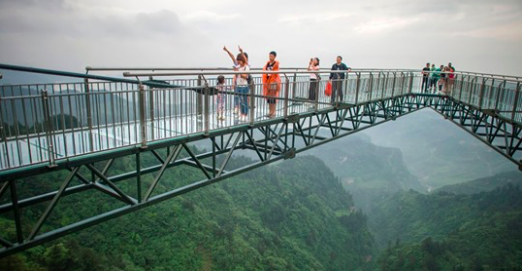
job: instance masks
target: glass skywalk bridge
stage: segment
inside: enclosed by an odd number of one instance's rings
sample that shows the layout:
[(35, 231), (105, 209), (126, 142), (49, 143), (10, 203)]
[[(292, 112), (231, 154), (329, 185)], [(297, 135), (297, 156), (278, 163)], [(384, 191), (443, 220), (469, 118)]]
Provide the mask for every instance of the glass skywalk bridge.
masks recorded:
[[(346, 79), (341, 80), (343, 98), (326, 96), (324, 91), (330, 71), (324, 70), (317, 72), (321, 77), (315, 99), (309, 100), (309, 72), (301, 69), (284, 69), (280, 71), (281, 83), (275, 118), (267, 117), (268, 109), (260, 76), (266, 72), (255, 70), (250, 72), (253, 78), (246, 98), (250, 112), (245, 120), (234, 114), (237, 95), (234, 91), (232, 77), (237, 73), (227, 69), (89, 68), (85, 74), (31, 68), (0, 64), (0, 69), (60, 76), (69, 79), (70, 83), (50, 83), (18, 85), (2, 84), (8, 79), (5, 75), (0, 85), (0, 214), (13, 213), (14, 236), (6, 236), (0, 230), (1, 257), (48, 241), (106, 220), (182, 194), (204, 186), (276, 161), (293, 157), (298, 153), (350, 134), (389, 121), (429, 106), (521, 167), (522, 117), (521, 77), (458, 72), (452, 85), (443, 94), (432, 89), (428, 94), (421, 91), (422, 76), (420, 70), (356, 70), (346, 73)], [(122, 202), (124, 206), (66, 226), (49, 229), (45, 222), (61, 197), (92, 189), (104, 193)], [(64, 181), (58, 190), (20, 198), (17, 194), (16, 183), (49, 172), (62, 172)], [(184, 165), (200, 169), (205, 177), (201, 181), (172, 188), (167, 192), (159, 193), (155, 188), (165, 171), (172, 167)], [(50, 203), (29, 233), (23, 230), (20, 211), (43, 202)], [(230, 168), (228, 162), (234, 152), (239, 150), (249, 151), (259, 159), (252, 164), (239, 168)], [(223, 114), (224, 120), (218, 118), (216, 78), (219, 74), (226, 77)], [(115, 175), (108, 174), (115, 159), (131, 159), (136, 163), (133, 171)], [(117, 183), (136, 179), (136, 190), (133, 194), (123, 191)], [(156, 158), (158, 164), (145, 167), (141, 165), (140, 155), (150, 155)], [(88, 74), (94, 72), (123, 72), (124, 77), (113, 77)], [(191, 150), (192, 143), (206, 146), (207, 151), (199, 154)], [(152, 173), (154, 177), (152, 183), (142, 183), (141, 177)]]

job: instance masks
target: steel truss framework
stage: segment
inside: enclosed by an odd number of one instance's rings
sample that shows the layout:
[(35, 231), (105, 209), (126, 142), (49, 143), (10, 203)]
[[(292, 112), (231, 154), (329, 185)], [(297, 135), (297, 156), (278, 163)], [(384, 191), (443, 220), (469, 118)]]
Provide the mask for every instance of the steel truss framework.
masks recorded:
[[(293, 158), (296, 154), (351, 134), (386, 122), (427, 107), (432, 108), (453, 122), (477, 137), (520, 166), (521, 162), (514, 158), (517, 151), (521, 150), (521, 133), (522, 127), (501, 118), (493, 112), (481, 110), (444, 96), (424, 94), (409, 94), (388, 99), (369, 102), (356, 105), (348, 104), (340, 104), (334, 108), (294, 115), (289, 115), (285, 118), (274, 119), (212, 132), (208, 134), (197, 134), (190, 137), (174, 138), (152, 143), (144, 147), (123, 148), (94, 155), (90, 155), (62, 163), (54, 167), (38, 168), (28, 168), (6, 177), (0, 187), (0, 199), (9, 194), (9, 202), (0, 206), (0, 213), (12, 213), (17, 235), (10, 240), (7, 236), (0, 236), (0, 243), (3, 247), (0, 251), (0, 258), (25, 250), (100, 223), (189, 192), (225, 179), (283, 159)], [(46, 222), (61, 198), (93, 189), (99, 191), (123, 203), (125, 206), (64, 226), (42, 233), (42, 227)], [(17, 194), (17, 179), (59, 170), (68, 172), (59, 189), (53, 192), (20, 199)], [(199, 169), (205, 177), (201, 180), (163, 193), (155, 193), (158, 184), (167, 170), (182, 165), (186, 165)], [(251, 164), (232, 170), (225, 169), (233, 154), (239, 150), (247, 150), (255, 154), (257, 160)], [(21, 214), (22, 209), (41, 203), (47, 203), (47, 207), (34, 226), (23, 225)], [(111, 176), (107, 174), (115, 160), (124, 157), (134, 157), (136, 165), (133, 171)], [(207, 142), (212, 146), (210, 151), (202, 153), (194, 153), (188, 145), (193, 142)], [(125, 193), (117, 183), (135, 180), (136, 194)], [(142, 154), (151, 153), (157, 160), (156, 166), (142, 167)], [(150, 185), (145, 186), (141, 179), (144, 174), (153, 174), (154, 178)], [(79, 171), (84, 167), (94, 178), (84, 176)], [(80, 185), (71, 185), (73, 179), (80, 180)], [(104, 164), (103, 168), (95, 167), (93, 163)], [(179, 156), (183, 149), (188, 154), (184, 157)], [(160, 155), (162, 149), (167, 155)]]

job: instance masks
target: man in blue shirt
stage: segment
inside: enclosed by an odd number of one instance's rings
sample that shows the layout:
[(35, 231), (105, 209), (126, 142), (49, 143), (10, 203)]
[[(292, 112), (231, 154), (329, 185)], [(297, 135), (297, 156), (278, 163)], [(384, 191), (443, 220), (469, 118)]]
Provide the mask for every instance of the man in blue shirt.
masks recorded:
[[(340, 103), (343, 99), (343, 94), (342, 87), (345, 77), (345, 73), (343, 72), (338, 72), (334, 73), (330, 73), (330, 77), (329, 78), (332, 84), (332, 88), (331, 103), (334, 103), (336, 100)], [(342, 70), (351, 71), (351, 67), (350, 69), (346, 64), (342, 63), (342, 58), (341, 56), (337, 56), (336, 63), (332, 65), (332, 69), (330, 70)], [(339, 97), (338, 99), (336, 98)]]

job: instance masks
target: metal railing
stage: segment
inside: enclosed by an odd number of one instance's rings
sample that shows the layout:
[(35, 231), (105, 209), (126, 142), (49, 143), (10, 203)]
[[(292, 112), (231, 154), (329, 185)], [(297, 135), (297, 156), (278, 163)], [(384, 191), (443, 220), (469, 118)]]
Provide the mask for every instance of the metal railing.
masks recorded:
[[(276, 103), (275, 118), (284, 118), (297, 114), (309, 114), (342, 106), (356, 105), (413, 94), (421, 94), (422, 75), (419, 70), (371, 70), (333, 71), (345, 74), (345, 79), (332, 81), (340, 86), (342, 95), (331, 98), (324, 92), (331, 70), (313, 72), (296, 69), (286, 69), (276, 72), (270, 72), (255, 70), (247, 72), (253, 76), (248, 93), (236, 93), (232, 77), (240, 72), (218, 68), (189, 71), (185, 68), (174, 69), (148, 68), (124, 69), (139, 71), (159, 70), (163, 72), (125, 72), (123, 77), (130, 77), (134, 79), (64, 72), (0, 64), (0, 68), (20, 71), (42, 73), (83, 79), (84, 82), (17, 85), (0, 85), (0, 171), (29, 165), (45, 163), (52, 167), (57, 161), (128, 146), (145, 147), (152, 142), (169, 138), (186, 136), (270, 120), (268, 113), (267, 99), (274, 99)], [(450, 84), (446, 83), (443, 95), (481, 109), (495, 110), (501, 116), (514, 122), (522, 123), (522, 102), (520, 80), (513, 78), (500, 78), (458, 72)], [(281, 80), (280, 92), (277, 97), (263, 95), (263, 86), (260, 74), (280, 74)], [(315, 96), (310, 93), (310, 73), (317, 73), (321, 78), (317, 84)], [(246, 103), (247, 119), (240, 119), (235, 113), (239, 103)], [(218, 75), (226, 75), (226, 81), (221, 90), (216, 89)], [(123, 70), (119, 68), (86, 68), (90, 70)]]

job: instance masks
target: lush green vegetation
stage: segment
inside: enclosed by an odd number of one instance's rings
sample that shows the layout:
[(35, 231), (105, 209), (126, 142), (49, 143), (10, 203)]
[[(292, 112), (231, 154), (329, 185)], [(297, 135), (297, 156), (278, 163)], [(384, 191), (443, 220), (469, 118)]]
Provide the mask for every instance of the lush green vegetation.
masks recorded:
[(331, 142), (317, 149), (312, 149), (309, 153), (323, 160), (328, 167), (340, 178), (345, 189), (353, 195), (354, 201), (356, 206), (366, 212), (368, 212), (377, 200), (394, 194), (399, 191), (413, 189), (418, 191), (427, 192), (427, 187), (420, 183), (417, 178), (410, 173), (405, 164), (403, 158), (402, 153), (397, 149), (373, 145), (368, 138), (363, 136), (355, 135), (352, 137)]
[[(515, 185), (521, 182), (520, 172), (509, 172), (456, 185), (449, 185), (428, 193), (428, 185), (436, 184), (432, 175), (429, 182), (412, 175), (401, 151), (393, 148), (376, 146), (365, 136), (353, 136), (343, 140), (334, 141), (310, 152), (314, 157), (300, 157), (256, 170), (79, 232), (43, 246), (0, 260), (0, 270), (407, 270), (522, 270), (522, 191)], [(84, 194), (68, 196), (62, 199), (42, 231), (47, 231), (111, 209), (123, 204), (97, 191), (91, 191)], [(202, 172), (187, 166), (169, 169), (158, 186), (156, 194), (203, 178)], [(65, 176), (52, 172), (37, 179), (26, 179), (19, 183), (21, 196), (28, 196), (38, 191), (56, 191)], [(135, 167), (132, 160), (120, 159), (110, 168), (109, 175), (116, 175)], [(1, 215), (0, 227), (8, 238), (13, 239), (14, 229), (11, 216)], [(24, 209), (23, 219), (34, 223), (47, 205)], [(135, 188), (131, 180), (117, 185), (134, 196)], [(236, 157), (229, 162), (232, 169), (248, 162), (248, 158)], [(155, 157), (144, 156), (143, 167), (151, 166)], [(152, 182), (154, 174), (144, 176), (144, 187)], [(80, 170), (81, 175), (91, 178), (87, 170)], [(444, 146), (440, 151), (449, 152)]]
[[(355, 209), (350, 196), (322, 161), (312, 157), (302, 157), (280, 164), (263, 168), (145, 209), (110, 221), (59, 240), (0, 261), (0, 270), (365, 270), (371, 267), (373, 251), (373, 239), (367, 228), (365, 215)], [(76, 221), (86, 215), (90, 215), (118, 204), (97, 191), (80, 197), (72, 196), (65, 197), (50, 219), (50, 226)], [(172, 184), (179, 185), (200, 177), (197, 170), (181, 166), (175, 174), (166, 174), (158, 190), (164, 190)], [(34, 189), (51, 190), (57, 183), (52, 181), (55, 177), (52, 173), (39, 182), (28, 180), (22, 184)], [(118, 174), (123, 168), (133, 166), (129, 161), (122, 160), (113, 166), (111, 174)], [(34, 221), (45, 206), (24, 212), (24, 218)], [(9, 228), (6, 218), (2, 218), (0, 228)], [(238, 158), (233, 161), (236, 165), (243, 163), (245, 158)], [(120, 184), (123, 189), (131, 189), (124, 184)]]
[(517, 169), (513, 164), (480, 141), (470, 136), (459, 127), (443, 118), (437, 113), (430, 109), (425, 109), (402, 117), (394, 121), (368, 129), (364, 133), (370, 135), (374, 144), (400, 149), (402, 153), (408, 170), (423, 184), (435, 189), (445, 185), (455, 184), (469, 181)]
[(522, 185), (522, 172), (517, 170), (518, 171), (510, 171), (498, 174), (488, 177), (482, 178), (472, 181), (451, 185), (444, 186), (436, 190), (436, 192), (447, 192), (459, 194), (472, 194), (479, 193), (485, 191), (490, 191), (496, 188), (507, 184)]
[[(470, 195), (459, 195), (447, 193), (441, 193), (430, 195), (423, 195), (412, 191), (400, 193), (381, 203), (376, 208), (381, 210), (373, 215), (371, 226), (376, 234), (377, 240), (382, 244), (386, 238), (389, 243), (379, 259), (380, 270), (467, 270), (522, 270), (522, 234), (520, 230), (522, 225), (522, 192), (519, 187), (509, 184), (491, 191)], [(384, 220), (387, 224), (381, 225)], [(395, 241), (389, 240), (395, 237)]]

